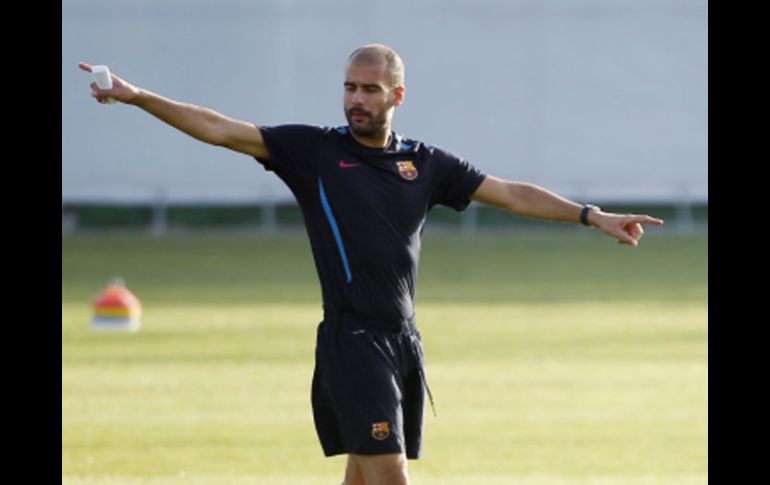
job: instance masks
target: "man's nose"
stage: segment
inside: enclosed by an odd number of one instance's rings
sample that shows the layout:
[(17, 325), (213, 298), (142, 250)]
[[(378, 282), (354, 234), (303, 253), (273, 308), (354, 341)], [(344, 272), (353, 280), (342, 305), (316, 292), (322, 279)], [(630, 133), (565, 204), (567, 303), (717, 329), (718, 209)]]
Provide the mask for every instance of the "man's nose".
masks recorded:
[(363, 97), (360, 90), (355, 90), (352, 94), (351, 98), (351, 102), (355, 105), (359, 105), (359, 106), (363, 104)]

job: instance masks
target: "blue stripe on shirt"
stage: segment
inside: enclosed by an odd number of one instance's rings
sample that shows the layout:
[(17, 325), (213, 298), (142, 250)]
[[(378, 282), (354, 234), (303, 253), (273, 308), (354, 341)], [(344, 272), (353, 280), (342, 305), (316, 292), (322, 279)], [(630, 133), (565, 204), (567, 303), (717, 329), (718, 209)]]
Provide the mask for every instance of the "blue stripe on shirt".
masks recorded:
[(329, 222), (338, 247), (347, 278), (349, 284), (352, 280), (352, 276), (347, 259), (346, 254), (338, 226), (334, 217), (329, 203), (326, 196), (323, 183), (319, 176), (319, 189), (321, 202), (326, 215)]

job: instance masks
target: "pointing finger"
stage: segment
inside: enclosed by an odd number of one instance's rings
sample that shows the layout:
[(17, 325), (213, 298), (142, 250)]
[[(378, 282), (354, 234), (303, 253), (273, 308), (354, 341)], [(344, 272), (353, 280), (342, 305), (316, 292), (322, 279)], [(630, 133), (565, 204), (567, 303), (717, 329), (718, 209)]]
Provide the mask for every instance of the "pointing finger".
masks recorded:
[(82, 62), (80, 62), (79, 65), (78, 65), (81, 70), (83, 70), (87, 72), (92, 72), (92, 66), (86, 63)]
[(645, 215), (640, 216), (634, 216), (632, 220), (635, 222), (645, 224), (664, 225), (664, 220)]

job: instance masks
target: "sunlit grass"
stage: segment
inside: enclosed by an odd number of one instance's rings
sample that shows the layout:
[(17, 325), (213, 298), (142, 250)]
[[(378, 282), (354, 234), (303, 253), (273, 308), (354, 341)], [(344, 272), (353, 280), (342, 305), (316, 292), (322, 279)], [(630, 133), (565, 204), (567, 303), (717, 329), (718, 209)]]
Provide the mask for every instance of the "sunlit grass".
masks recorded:
[[(409, 464), (415, 484), (698, 484), (707, 482), (707, 429), (708, 411), (706, 238), (649, 237), (646, 248), (620, 248), (590, 234), (565, 234), (556, 245), (552, 237), (427, 237), (418, 288), (418, 320), (427, 353), (429, 381), (437, 402), (438, 418), (426, 409), (424, 458)], [(64, 484), (339, 484), (345, 458), (324, 459), (313, 428), (309, 396), (315, 329), (321, 315), (319, 291), (306, 240), (301, 237), (180, 236), (161, 239), (122, 236), (65, 238), (63, 242), (62, 369), (62, 476)], [(142, 329), (135, 334), (92, 333), (89, 328), (90, 302), (111, 276), (120, 275), (143, 302)]]

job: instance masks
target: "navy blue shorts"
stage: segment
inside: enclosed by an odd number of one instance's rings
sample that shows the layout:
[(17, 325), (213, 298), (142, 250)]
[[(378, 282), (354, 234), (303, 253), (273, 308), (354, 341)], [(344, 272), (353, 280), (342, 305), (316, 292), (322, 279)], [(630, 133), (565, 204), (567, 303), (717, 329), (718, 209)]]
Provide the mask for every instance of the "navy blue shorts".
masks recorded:
[(315, 367), (312, 388), (312, 401), (315, 427), (325, 455), (352, 454), (371, 455), (404, 452), (409, 459), (420, 458), (425, 388), (424, 357), (419, 333), (414, 326), (413, 320), (399, 326), (390, 326), (347, 315), (337, 315), (325, 318), (318, 328)]

